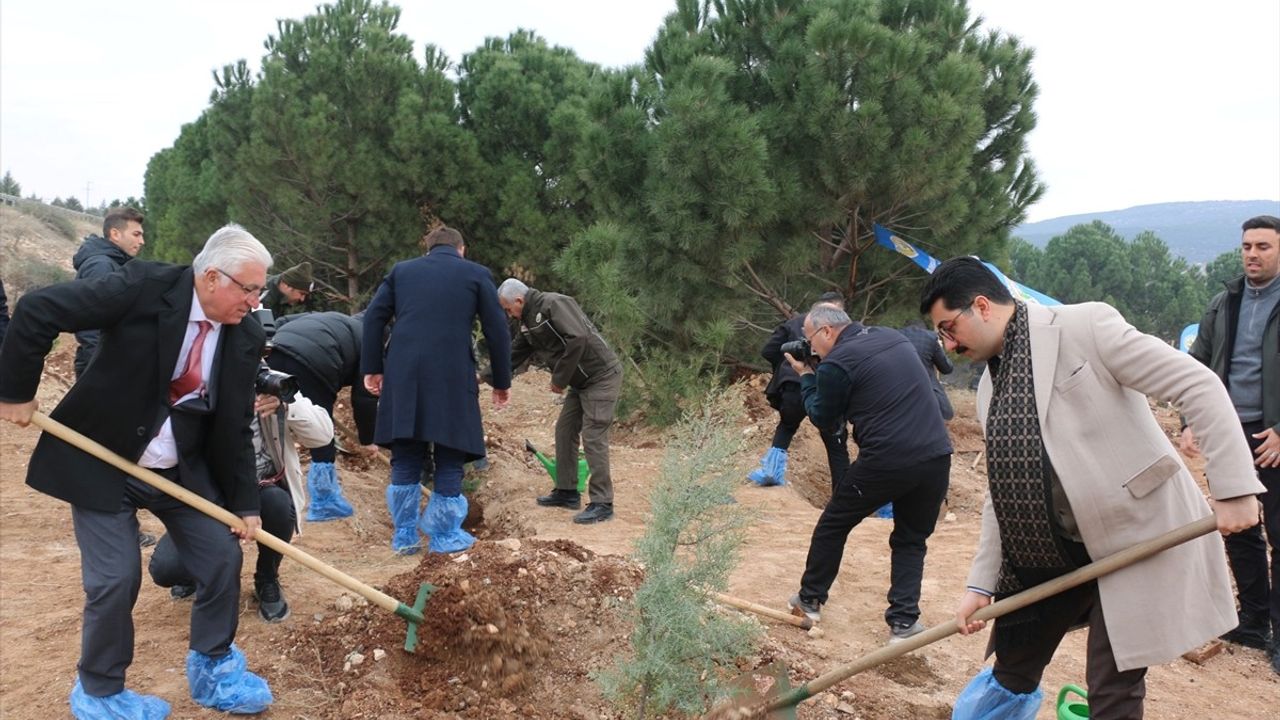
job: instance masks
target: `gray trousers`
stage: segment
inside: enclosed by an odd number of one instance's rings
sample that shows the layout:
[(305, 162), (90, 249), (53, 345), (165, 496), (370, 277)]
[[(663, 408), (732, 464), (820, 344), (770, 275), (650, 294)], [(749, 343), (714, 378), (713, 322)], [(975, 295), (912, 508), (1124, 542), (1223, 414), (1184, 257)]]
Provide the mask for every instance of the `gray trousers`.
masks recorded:
[[(237, 537), (218, 521), (133, 478), (128, 478), (121, 508), (114, 512), (93, 511), (72, 505), (72, 520), (81, 555), (82, 581), (85, 593), (81, 656), (77, 666), (81, 683), (87, 695), (102, 697), (115, 694), (124, 689), (126, 668), (132, 663), (134, 643), (133, 607), (138, 595), (142, 576), (141, 553), (137, 541), (137, 509), (146, 508), (161, 520), (177, 548), (183, 564), (195, 579), (197, 591), (191, 614), (190, 649), (216, 658), (227, 654), (238, 627), (242, 556)], [(160, 471), (171, 480), (177, 479), (175, 471)]]
[(578, 449), (580, 438), (590, 473), (589, 503), (613, 504), (613, 491), (609, 461), (609, 430), (613, 422), (615, 409), (622, 385), (621, 366), (616, 366), (587, 387), (579, 389), (569, 388), (555, 427), (556, 461), (556, 489), (575, 492), (577, 487)]

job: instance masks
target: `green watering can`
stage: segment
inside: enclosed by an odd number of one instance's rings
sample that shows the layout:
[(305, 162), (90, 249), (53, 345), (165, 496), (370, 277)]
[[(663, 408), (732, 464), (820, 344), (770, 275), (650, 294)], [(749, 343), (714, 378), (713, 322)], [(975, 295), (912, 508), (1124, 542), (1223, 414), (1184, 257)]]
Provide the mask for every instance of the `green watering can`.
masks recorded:
[[(1087, 692), (1076, 685), (1069, 684), (1061, 688), (1057, 698), (1058, 720), (1087, 720), (1090, 716), (1087, 702)], [(1068, 694), (1074, 694), (1080, 697), (1079, 701), (1068, 700)]]
[[(556, 461), (549, 458), (535, 448), (530, 441), (526, 439), (525, 444), (526, 451), (531, 452), (543, 466), (554, 481), (556, 477)], [(580, 457), (578, 464), (578, 480), (577, 489), (579, 493), (583, 493), (587, 492), (589, 476), (589, 469), (585, 458)]]

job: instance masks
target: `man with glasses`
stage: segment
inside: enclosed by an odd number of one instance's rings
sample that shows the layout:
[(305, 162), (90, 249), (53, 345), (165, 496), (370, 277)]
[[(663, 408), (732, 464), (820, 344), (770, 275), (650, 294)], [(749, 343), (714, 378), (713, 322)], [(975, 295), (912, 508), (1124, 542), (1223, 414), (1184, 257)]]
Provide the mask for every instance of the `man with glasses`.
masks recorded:
[(927, 538), (932, 534), (948, 486), (952, 447), (926, 373), (911, 343), (897, 330), (855, 324), (843, 310), (821, 302), (809, 309), (802, 330), (820, 361), (816, 368), (787, 354), (788, 361), (799, 376), (804, 407), (816, 427), (836, 427), (850, 422), (858, 453), (822, 513), (814, 529), (799, 592), (788, 601), (793, 613), (817, 621), (840, 568), (845, 543), (852, 529), (886, 503), (894, 503), (893, 531), (889, 537), (891, 576), (885, 620), (890, 630), (889, 642), (897, 642), (924, 631), (919, 605)]
[[(954, 620), (965, 635), (986, 625), (970, 616), (996, 598), (1006, 597), (1209, 515), (1211, 510), (1150, 409), (1147, 396), (1177, 403), (1202, 443), (1220, 532), (1236, 533), (1258, 522), (1257, 493), (1262, 491), (1227, 393), (1209, 370), (1157, 338), (1139, 333), (1110, 306), (1100, 303), (1046, 307), (1015, 301), (1006, 286), (979, 259), (963, 257), (945, 261), (934, 272), (922, 294), (920, 310), (932, 318), (946, 349), (989, 364), (978, 389), (978, 414), (986, 438), (988, 483), (979, 546)], [(980, 672), (963, 694), (991, 712), (980, 716), (1021, 717), (1021, 708), (1038, 707), (1040, 677), (1066, 631), (1089, 625), (1086, 671), (1091, 719), (1112, 720), (1142, 717), (1146, 666), (1168, 661), (1234, 627), (1236, 619), (1220, 536), (1213, 534), (1180, 545), (1157, 556), (1006, 615), (996, 622), (989, 647), (995, 654), (994, 668)]]
[(134, 655), (133, 607), (141, 584), (141, 555), (136, 542), (138, 508), (147, 508), (163, 522), (196, 586), (186, 668), (192, 698), (201, 705), (235, 713), (260, 713), (273, 701), (265, 680), (246, 670), (244, 656), (233, 643), (239, 621), (241, 552), (237, 539), (249, 541), (261, 526), (259, 492), (249, 420), (254, 406), (253, 385), (265, 337), (260, 324), (244, 318), (254, 307), (272, 257), (258, 240), (238, 225), (229, 225), (214, 233), (190, 266), (131, 261), (122, 270), (97, 279), (59, 284), (28, 293), (16, 308), (0, 357), (0, 418), (25, 427), (33, 416), (44, 359), (60, 332), (101, 329), (98, 351), (82, 376), (50, 414), (53, 419), (241, 517), (242, 529), (233, 529), (95, 457), (47, 434), (41, 436), (28, 464), (27, 481), (34, 489), (70, 503), (85, 593), (81, 656), (69, 703), (76, 718), (123, 717), (149, 719), (168, 715), (166, 701), (125, 689), (125, 673)]

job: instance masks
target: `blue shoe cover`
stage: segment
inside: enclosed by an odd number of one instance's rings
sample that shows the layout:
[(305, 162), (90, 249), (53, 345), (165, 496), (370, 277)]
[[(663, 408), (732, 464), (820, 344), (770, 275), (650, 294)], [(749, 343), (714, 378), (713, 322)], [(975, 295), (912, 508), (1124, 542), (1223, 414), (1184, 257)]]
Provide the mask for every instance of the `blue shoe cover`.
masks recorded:
[(386, 493), (387, 506), (393, 522), (394, 530), (391, 542), (392, 549), (396, 554), (407, 555), (415, 554), (421, 550), (421, 540), (418, 530), (419, 508), (421, 497), (420, 485), (415, 483), (407, 485), (388, 485)]
[(759, 486), (769, 486), (784, 485), (788, 454), (786, 450), (772, 446), (761, 460), (760, 466), (748, 474), (748, 479)]
[(430, 496), (420, 524), (422, 532), (430, 537), (429, 548), (430, 552), (445, 553), (457, 552), (469, 549), (477, 539), (461, 527), (468, 513), (468, 501), (464, 495), (444, 496), (433, 492)]
[(163, 720), (170, 715), (170, 707), (168, 703), (156, 696), (142, 695), (126, 689), (113, 695), (102, 697), (87, 696), (78, 677), (70, 696), (70, 707), (72, 715), (79, 720)]
[(246, 669), (246, 661), (242, 652), (232, 643), (229, 654), (217, 659), (193, 650), (188, 653), (186, 671), (192, 698), (198, 704), (221, 711), (236, 714), (254, 714), (263, 712), (272, 704), (273, 698), (265, 680)]
[(318, 522), (349, 517), (354, 514), (354, 509), (343, 495), (334, 464), (326, 462), (312, 462), (308, 470), (307, 481), (309, 500), (306, 517), (308, 522)]
[(1038, 687), (1034, 692), (1023, 694), (1014, 693), (1005, 688), (994, 678), (991, 667), (986, 667), (962, 690), (955, 703), (951, 720), (1034, 720), (1043, 699), (1043, 693)]
[(893, 505), (890, 501), (876, 510), (875, 515), (877, 518), (888, 519), (894, 519), (894, 514)]

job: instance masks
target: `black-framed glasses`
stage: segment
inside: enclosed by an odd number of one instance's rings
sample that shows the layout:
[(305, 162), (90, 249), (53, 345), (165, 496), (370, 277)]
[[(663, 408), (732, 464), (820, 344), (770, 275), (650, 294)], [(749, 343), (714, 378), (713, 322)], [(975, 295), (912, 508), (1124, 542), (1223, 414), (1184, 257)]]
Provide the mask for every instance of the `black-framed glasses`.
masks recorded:
[(214, 268), (241, 289), (246, 296), (257, 294), (262, 291), (262, 286), (247, 286), (239, 281), (229, 273), (219, 268)]
[(959, 311), (950, 318), (936, 323), (936, 333), (941, 341), (956, 341), (954, 334), (955, 322), (961, 316), (967, 313), (972, 309), (973, 303), (970, 303), (967, 307)]

